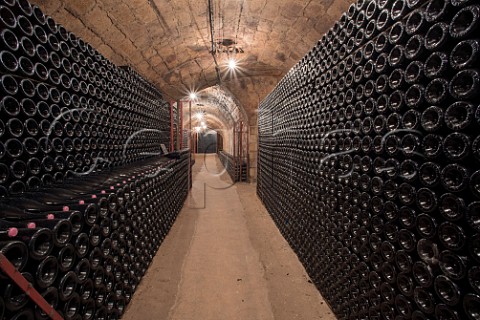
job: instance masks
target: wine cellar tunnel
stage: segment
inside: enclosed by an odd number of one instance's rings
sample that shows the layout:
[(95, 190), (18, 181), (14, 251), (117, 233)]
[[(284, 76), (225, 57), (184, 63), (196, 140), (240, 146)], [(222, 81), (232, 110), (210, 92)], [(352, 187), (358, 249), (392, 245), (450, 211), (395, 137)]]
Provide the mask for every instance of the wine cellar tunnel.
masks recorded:
[(471, 0), (0, 0), (0, 320), (93, 319), (273, 319), (480, 320), (480, 1)]

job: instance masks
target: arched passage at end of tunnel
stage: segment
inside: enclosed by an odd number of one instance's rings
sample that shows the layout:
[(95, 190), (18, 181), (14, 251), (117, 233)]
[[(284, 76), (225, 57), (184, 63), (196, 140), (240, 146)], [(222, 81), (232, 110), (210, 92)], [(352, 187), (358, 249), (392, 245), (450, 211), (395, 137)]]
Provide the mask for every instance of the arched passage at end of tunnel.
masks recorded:
[[(202, 89), (195, 93), (195, 99), (191, 99), (183, 110), (183, 128), (194, 134), (196, 130), (201, 131), (204, 127), (217, 132), (222, 135), (223, 150), (228, 153), (251, 163), (256, 161), (257, 141), (255, 140), (250, 144), (251, 135), (256, 136), (256, 128), (249, 125), (251, 115), (233, 93), (223, 86), (217, 85)], [(251, 179), (255, 179), (255, 171), (249, 175)]]
[[(192, 108), (191, 130), (190, 127), (190, 122), (188, 119), (184, 121), (184, 128), (187, 128), (187, 131), (191, 131), (192, 135), (191, 139), (195, 140), (200, 133), (213, 131), (222, 136), (222, 150), (223, 150), (229, 153), (233, 153), (233, 127), (229, 127), (226, 123), (225, 120), (213, 114), (209, 113), (205, 114), (200, 118), (197, 116), (204, 113), (197, 108)], [(187, 111), (185, 115), (189, 119), (189, 114)]]

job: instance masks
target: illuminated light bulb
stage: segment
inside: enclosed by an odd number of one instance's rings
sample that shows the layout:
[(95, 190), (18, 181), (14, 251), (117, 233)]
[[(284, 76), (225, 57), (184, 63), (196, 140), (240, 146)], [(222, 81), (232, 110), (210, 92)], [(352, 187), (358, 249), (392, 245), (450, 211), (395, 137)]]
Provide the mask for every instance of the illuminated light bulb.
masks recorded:
[(200, 112), (199, 111), (196, 115), (196, 118), (200, 120), (203, 118), (203, 114)]
[(201, 128), (200, 127), (196, 127), (194, 128), (197, 133), (200, 132)]
[(228, 68), (232, 70), (236, 69), (237, 65), (237, 63), (234, 59), (230, 59), (228, 63)]
[(203, 120), (201, 123), (202, 128), (203, 127), (207, 125), (206, 124)]
[(195, 92), (191, 92), (189, 95), (189, 96), (191, 100), (195, 100), (197, 98), (197, 94)]

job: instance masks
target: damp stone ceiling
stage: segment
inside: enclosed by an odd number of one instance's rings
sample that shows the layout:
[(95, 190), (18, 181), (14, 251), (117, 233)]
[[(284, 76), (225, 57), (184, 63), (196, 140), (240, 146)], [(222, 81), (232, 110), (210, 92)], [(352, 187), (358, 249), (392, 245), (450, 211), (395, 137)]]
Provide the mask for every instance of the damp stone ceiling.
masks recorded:
[[(290, 68), (308, 52), (349, 6), (354, 0), (30, 0), (69, 30), (93, 45), (97, 50), (117, 65), (129, 65), (154, 84), (171, 99), (183, 98), (192, 90), (200, 90), (217, 85), (227, 89), (247, 112), (250, 124), (256, 122), (255, 112), (259, 103), (274, 87)], [(227, 64), (230, 57), (238, 61), (238, 69), (233, 73), (229, 71)]]

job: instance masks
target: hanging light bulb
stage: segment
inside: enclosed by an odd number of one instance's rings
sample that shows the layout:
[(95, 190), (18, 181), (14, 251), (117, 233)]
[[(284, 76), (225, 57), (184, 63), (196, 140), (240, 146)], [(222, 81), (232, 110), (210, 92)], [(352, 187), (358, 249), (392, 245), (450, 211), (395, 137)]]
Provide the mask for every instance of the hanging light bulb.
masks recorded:
[(202, 112), (198, 112), (195, 116), (198, 120), (202, 120), (203, 118), (203, 113)]
[(194, 100), (197, 99), (197, 94), (195, 92), (191, 92), (189, 95), (190, 100)]
[(231, 70), (235, 70), (237, 67), (237, 61), (235, 59), (231, 58), (230, 58), (228, 62), (228, 68)]

